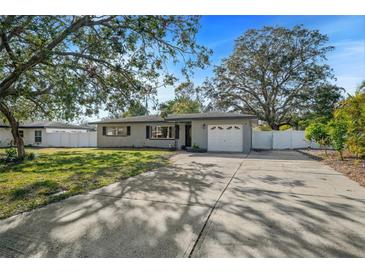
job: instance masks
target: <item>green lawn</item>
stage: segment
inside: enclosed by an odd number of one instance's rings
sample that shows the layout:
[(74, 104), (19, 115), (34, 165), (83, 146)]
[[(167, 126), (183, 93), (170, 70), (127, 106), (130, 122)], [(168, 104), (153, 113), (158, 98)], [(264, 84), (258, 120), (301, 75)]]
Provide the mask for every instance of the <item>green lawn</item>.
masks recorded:
[[(19, 164), (7, 164), (0, 161), (0, 219), (8, 217), (15, 214), (33, 209), (65, 198), (110, 184), (118, 180), (133, 176), (146, 171), (159, 167), (168, 163), (168, 158), (170, 152), (158, 150), (129, 150), (85, 148), (72, 148), (66, 149), (47, 148), (43, 149), (26, 149), (27, 152), (35, 152), (36, 158), (31, 161), (27, 160)], [(0, 159), (3, 156), (5, 149), (0, 149)]]

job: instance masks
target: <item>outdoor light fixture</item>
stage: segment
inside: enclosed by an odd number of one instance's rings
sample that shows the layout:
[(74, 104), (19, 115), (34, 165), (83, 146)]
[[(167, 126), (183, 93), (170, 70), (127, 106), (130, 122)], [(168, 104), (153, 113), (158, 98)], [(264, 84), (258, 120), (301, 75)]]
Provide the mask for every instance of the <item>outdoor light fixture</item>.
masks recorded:
[(206, 128), (206, 124), (204, 123), (202, 126), (203, 130), (204, 129)]

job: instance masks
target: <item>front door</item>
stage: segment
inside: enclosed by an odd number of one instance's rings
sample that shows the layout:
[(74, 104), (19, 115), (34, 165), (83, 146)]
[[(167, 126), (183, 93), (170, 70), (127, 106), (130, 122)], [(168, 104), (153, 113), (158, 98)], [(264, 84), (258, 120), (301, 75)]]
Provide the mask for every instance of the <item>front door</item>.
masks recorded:
[(185, 125), (185, 146), (187, 147), (191, 147), (191, 125)]

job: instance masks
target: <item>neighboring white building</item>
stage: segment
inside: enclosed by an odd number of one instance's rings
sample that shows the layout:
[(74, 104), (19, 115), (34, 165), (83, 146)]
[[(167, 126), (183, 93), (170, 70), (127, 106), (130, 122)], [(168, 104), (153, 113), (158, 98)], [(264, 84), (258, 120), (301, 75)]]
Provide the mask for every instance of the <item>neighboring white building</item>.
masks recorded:
[[(25, 145), (38, 146), (48, 146), (47, 137), (52, 133), (61, 133), (59, 132), (68, 133), (85, 133), (90, 131), (94, 131), (92, 127), (82, 126), (69, 124), (61, 122), (40, 121), (31, 122), (21, 123), (19, 127), (19, 132), (23, 139)], [(13, 139), (10, 128), (8, 125), (0, 123), (0, 147), (5, 147), (12, 143)]]

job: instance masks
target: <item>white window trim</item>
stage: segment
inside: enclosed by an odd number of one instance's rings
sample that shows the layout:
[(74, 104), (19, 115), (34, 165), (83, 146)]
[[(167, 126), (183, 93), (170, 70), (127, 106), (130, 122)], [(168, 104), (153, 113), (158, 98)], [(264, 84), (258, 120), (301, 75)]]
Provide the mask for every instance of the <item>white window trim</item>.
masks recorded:
[[(174, 133), (174, 129), (175, 127), (171, 125), (165, 125), (161, 126), (150, 126), (150, 139), (155, 140), (174, 140), (175, 138)], [(171, 135), (171, 137), (155, 137), (153, 136), (153, 132), (156, 131), (156, 128), (160, 128), (160, 132), (162, 132), (161, 128), (163, 128), (166, 127), (168, 128), (168, 136)], [(170, 133), (172, 134), (169, 134)]]
[[(42, 143), (43, 139), (42, 132), (42, 130), (35, 130), (34, 133), (34, 142), (37, 143)], [(40, 135), (38, 136), (37, 137), (37, 132), (40, 132)], [(40, 138), (40, 141), (37, 141), (37, 138)]]
[[(120, 126), (114, 127), (116, 126), (112, 127), (109, 126), (107, 127), (106, 128), (105, 136), (111, 137), (110, 136), (114, 137), (112, 136), (119, 137), (124, 137), (128, 136), (128, 131), (127, 126)], [(122, 128), (124, 133), (122, 134), (116, 134), (118, 133), (118, 129), (121, 129)], [(108, 129), (111, 130), (112, 130), (113, 134), (108, 134)]]

